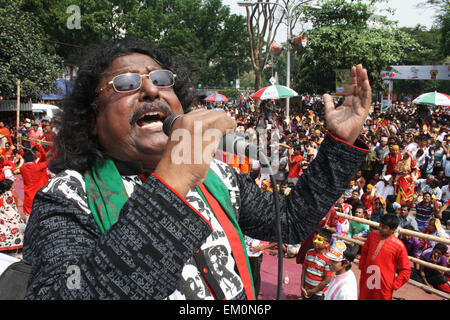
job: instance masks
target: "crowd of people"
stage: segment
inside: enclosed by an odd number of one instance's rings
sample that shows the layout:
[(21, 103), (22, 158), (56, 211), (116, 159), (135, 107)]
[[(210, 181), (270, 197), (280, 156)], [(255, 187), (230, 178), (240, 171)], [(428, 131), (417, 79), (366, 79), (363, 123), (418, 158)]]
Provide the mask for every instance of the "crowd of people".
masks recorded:
[[(397, 102), (388, 110), (381, 112), (380, 103), (374, 103), (360, 137), (369, 145), (370, 151), (357, 174), (350, 183), (347, 190), (337, 202), (319, 227), (359, 241), (366, 241), (373, 230), (368, 224), (336, 216), (337, 212), (377, 222), (386, 214), (395, 214), (399, 221), (390, 228), (395, 231), (397, 227), (449, 239), (446, 229), (450, 227), (449, 213), (450, 197), (450, 132), (448, 128), (450, 117), (444, 108)], [(285, 120), (284, 110), (269, 102), (263, 101), (259, 110), (249, 103), (242, 103), (237, 106), (224, 107), (235, 117), (239, 126), (237, 131), (255, 143), (259, 137), (270, 156), (273, 151), (279, 152), (272, 162), (277, 170), (276, 176), (277, 190), (284, 195), (288, 195), (290, 190), (315, 156), (326, 133), (323, 117), (323, 103), (319, 97), (302, 97), (302, 111), (292, 113), (289, 125)], [(398, 237), (405, 246), (407, 255), (429, 262), (432, 250), (439, 253), (433, 262), (444, 267), (448, 265), (449, 250), (444, 244), (400, 233)], [(250, 174), (254, 180), (262, 189), (273, 190), (268, 174), (261, 174), (260, 162), (242, 156), (226, 155), (221, 158), (238, 171)], [(448, 293), (450, 275), (414, 263), (410, 278)], [(284, 245), (286, 256), (296, 257), (297, 263), (304, 265), (310, 250), (314, 250), (313, 235), (301, 244)], [(362, 247), (356, 243), (346, 242), (357, 254), (361, 254)], [(270, 136), (275, 129), (279, 140), (276, 149)], [(391, 292), (373, 299), (392, 298)], [(409, 267), (409, 262), (403, 254), (403, 268)], [(321, 288), (318, 295), (323, 298), (326, 291)], [(381, 260), (383, 266), (389, 265), (386, 260)], [(333, 246), (335, 238), (327, 244)], [(302, 296), (311, 298), (309, 293)], [(323, 273), (325, 279), (329, 273)], [(397, 270), (390, 270), (394, 275)]]
[[(309, 238), (301, 243), (284, 245), (286, 256), (293, 258), (302, 266), (302, 285), (298, 293), (305, 299), (358, 299), (371, 299), (392, 299), (392, 292), (402, 286), (410, 277), (425, 284), (448, 293), (450, 274), (415, 264), (411, 270), (407, 255), (442, 266), (448, 266), (449, 260), (448, 247), (439, 243), (402, 234), (394, 235), (397, 227), (449, 239), (445, 228), (450, 226), (449, 214), (450, 196), (450, 118), (443, 109), (397, 102), (387, 111), (382, 111), (379, 103), (373, 103), (360, 137), (370, 150), (360, 169), (349, 184), (348, 188)], [(221, 107), (237, 121), (236, 132), (264, 146), (274, 168), (276, 185), (272, 185), (268, 173), (264, 171), (259, 161), (225, 153), (215, 155), (239, 172), (247, 174), (261, 189), (279, 192), (287, 197), (316, 155), (327, 133), (321, 98), (304, 96), (300, 107), (292, 109), (289, 124), (285, 119), (284, 108), (271, 101), (263, 101), (260, 106), (251, 101)], [(47, 167), (58, 151), (53, 144), (58, 130), (57, 123), (41, 117), (30, 117), (23, 120), (17, 132), (21, 138), (19, 142), (13, 123), (0, 122), (1, 150), (0, 157), (1, 203), (0, 212), (0, 252), (17, 255), (22, 249), (24, 232), (35, 194), (55, 176)], [(362, 275), (359, 290), (350, 268), (357, 255), (360, 259), (360, 270), (367, 269), (366, 260), (370, 257), (380, 269), (376, 271), (383, 279), (380, 290), (367, 290), (367, 276)], [(263, 246), (248, 236), (248, 251), (252, 266), (257, 298), (260, 284), (259, 273), (262, 250), (277, 247), (274, 243)], [(338, 216), (337, 212), (380, 223), (380, 231), (366, 224)], [(24, 199), (21, 207), (13, 184), (21, 174), (24, 186)], [(366, 241), (363, 246), (332, 237), (333, 232), (345, 237)], [(377, 246), (385, 241), (390, 244), (381, 250)], [(209, 108), (198, 104), (197, 109)]]

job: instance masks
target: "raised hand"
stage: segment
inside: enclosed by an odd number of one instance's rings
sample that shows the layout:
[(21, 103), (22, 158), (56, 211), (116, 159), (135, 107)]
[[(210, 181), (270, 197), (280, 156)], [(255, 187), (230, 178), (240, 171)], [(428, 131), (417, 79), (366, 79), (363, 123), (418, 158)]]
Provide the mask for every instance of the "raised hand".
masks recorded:
[(348, 143), (353, 144), (356, 140), (361, 132), (363, 126), (368, 114), (371, 103), (371, 87), (368, 79), (367, 70), (360, 65), (351, 68), (350, 85), (346, 87), (345, 93), (346, 97), (343, 104), (336, 109), (332, 97), (328, 94), (324, 94), (325, 117), (328, 131), (336, 137)]

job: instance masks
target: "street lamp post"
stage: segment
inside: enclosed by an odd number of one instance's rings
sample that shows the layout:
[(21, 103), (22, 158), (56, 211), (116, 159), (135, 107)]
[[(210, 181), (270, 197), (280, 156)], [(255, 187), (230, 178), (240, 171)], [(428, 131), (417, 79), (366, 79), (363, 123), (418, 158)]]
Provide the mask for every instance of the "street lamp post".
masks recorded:
[[(280, 6), (285, 12), (287, 19), (287, 41), (288, 45), (287, 52), (286, 80), (286, 86), (290, 88), (290, 53), (289, 40), (291, 37), (291, 14), (295, 9), (304, 4), (313, 1), (311, 0), (306, 0), (299, 3), (291, 8), (285, 7), (278, 3), (272, 2), (238, 2), (239, 6), (247, 7), (259, 4), (274, 4)], [(281, 226), (280, 217), (277, 209), (277, 221), (278, 245), (278, 251), (279, 255), (278, 264), (278, 278), (277, 299), (280, 300), (281, 298), (282, 285), (283, 255), (282, 247), (281, 230)], [(286, 98), (286, 119), (288, 125), (289, 123), (289, 98)], [(275, 207), (277, 208), (277, 201), (275, 201)], [(275, 181), (272, 176), (270, 180)], [(315, 6), (316, 9), (321, 7)], [(274, 192), (274, 196), (276, 196), (276, 192)]]
[[(292, 12), (300, 6), (312, 1), (313, 0), (306, 0), (297, 4), (291, 8), (285, 7), (278, 3), (274, 2), (260, 2), (262, 1), (254, 2), (238, 2), (238, 6), (244, 7), (248, 7), (259, 4), (271, 4), (280, 6), (284, 11), (286, 15), (287, 33), (287, 43), (288, 43), (287, 47), (286, 68), (286, 86), (290, 88), (290, 51), (289, 40), (292, 37), (291, 32), (291, 18)], [(289, 96), (286, 100), (286, 121), (288, 125), (290, 120), (289, 115), (289, 106), (290, 99)], [(320, 9), (320, 6), (310, 6), (311, 8), (316, 9)]]

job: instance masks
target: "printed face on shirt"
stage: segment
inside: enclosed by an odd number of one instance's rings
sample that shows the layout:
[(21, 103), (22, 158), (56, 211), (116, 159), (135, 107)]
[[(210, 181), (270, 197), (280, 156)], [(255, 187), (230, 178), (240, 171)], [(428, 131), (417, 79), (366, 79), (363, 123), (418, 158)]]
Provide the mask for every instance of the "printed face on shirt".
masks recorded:
[(182, 114), (183, 110), (181, 104), (172, 87), (156, 87), (148, 77), (142, 77), (141, 87), (137, 90), (125, 92), (117, 92), (110, 83), (115, 76), (130, 73), (135, 73), (148, 76), (149, 72), (162, 69), (160, 65), (148, 55), (137, 53), (117, 57), (105, 71), (98, 85), (99, 99), (98, 97), (99, 110), (96, 116), (93, 133), (97, 136), (100, 143), (111, 157), (124, 161), (140, 161), (144, 159), (151, 165), (158, 163), (165, 149), (168, 139), (162, 130), (162, 121), (171, 114)]
[(185, 265), (182, 272), (182, 276), (187, 285), (186, 291), (187, 290), (189, 290), (189, 292), (182, 292), (189, 297), (191, 295), (199, 299), (204, 299), (206, 296), (204, 285), (196, 268), (192, 265)]

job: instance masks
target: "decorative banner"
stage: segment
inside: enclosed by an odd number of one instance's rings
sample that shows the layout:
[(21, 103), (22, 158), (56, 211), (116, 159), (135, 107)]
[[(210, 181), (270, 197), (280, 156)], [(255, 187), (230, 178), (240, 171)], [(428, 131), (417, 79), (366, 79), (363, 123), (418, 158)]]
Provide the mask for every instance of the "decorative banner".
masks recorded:
[(301, 48), (305, 48), (307, 44), (307, 40), (306, 35), (304, 32), (302, 35), (300, 35), (293, 37), (291, 43), (294, 49), (296, 50), (300, 50)]
[(350, 84), (350, 70), (348, 69), (337, 69), (335, 70), (336, 76), (336, 95), (339, 96), (343, 96), (345, 93), (345, 87)]
[(393, 81), (391, 80), (383, 80), (383, 87), (380, 112), (381, 111), (383, 113), (387, 111), (392, 108), (392, 101), (393, 85)]
[(273, 56), (279, 56), (282, 52), (285, 49), (282, 46), (275, 42), (274, 42), (271, 44), (270, 51)]
[(405, 80), (450, 80), (450, 66), (445, 65), (435, 66), (427, 65), (429, 66), (391, 66), (392, 69), (389, 71), (382, 71), (381, 76), (383, 80), (389, 79), (396, 80), (402, 79)]

